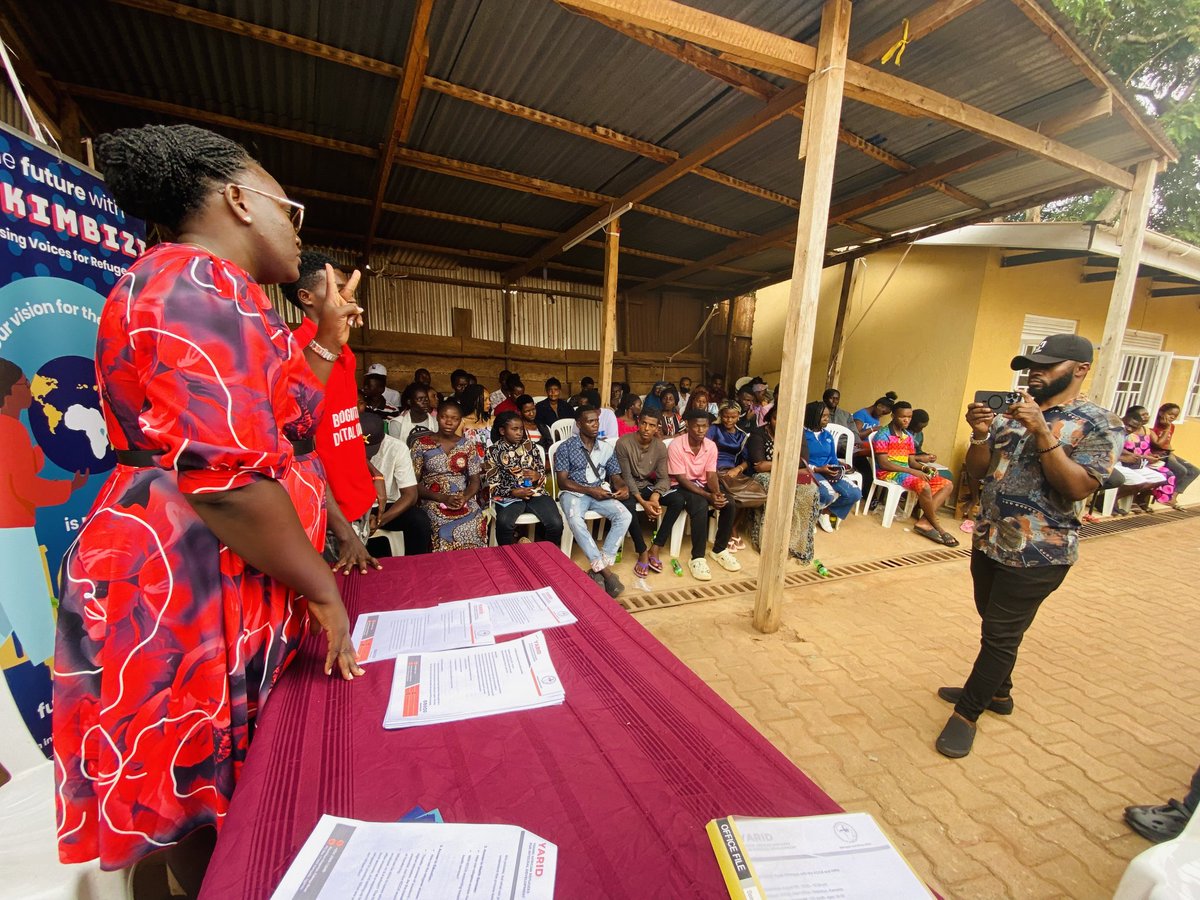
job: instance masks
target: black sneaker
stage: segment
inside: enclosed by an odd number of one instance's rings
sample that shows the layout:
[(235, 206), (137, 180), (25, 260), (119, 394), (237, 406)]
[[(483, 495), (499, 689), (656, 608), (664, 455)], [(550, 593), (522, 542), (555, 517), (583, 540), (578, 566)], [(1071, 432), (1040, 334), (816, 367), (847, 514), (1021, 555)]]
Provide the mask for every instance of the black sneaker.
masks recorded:
[(611, 598), (617, 598), (625, 589), (624, 585), (615, 574), (603, 573), (596, 573), (601, 575), (601, 581), (604, 588)]
[(604, 578), (601, 573), (593, 571), (588, 571), (586, 575), (602, 589), (607, 590)]
[[(1010, 697), (1001, 700), (993, 698), (986, 706), (986, 710), (1002, 715), (1011, 715), (1014, 710), (1014, 700)], [(938, 697), (950, 703), (956, 704), (963, 693), (963, 687), (940, 687), (937, 692)]]
[(956, 714), (950, 717), (936, 741), (935, 745), (938, 752), (950, 758), (961, 758), (966, 756), (970, 753), (976, 733), (976, 726)]
[(1173, 798), (1167, 804), (1135, 806), (1126, 807), (1124, 813), (1125, 822), (1139, 835), (1155, 843), (1160, 843), (1173, 839), (1183, 832), (1192, 815), (1183, 804)]

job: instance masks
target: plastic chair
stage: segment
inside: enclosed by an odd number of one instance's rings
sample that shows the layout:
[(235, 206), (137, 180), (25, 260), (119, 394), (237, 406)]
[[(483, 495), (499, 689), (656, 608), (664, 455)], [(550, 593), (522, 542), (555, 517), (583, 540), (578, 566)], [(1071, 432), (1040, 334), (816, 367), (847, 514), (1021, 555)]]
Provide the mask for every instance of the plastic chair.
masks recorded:
[(383, 529), (377, 529), (369, 535), (369, 539), (379, 538), (383, 538), (387, 540), (393, 557), (401, 557), (405, 555), (405, 545), (403, 532)]
[[(915, 496), (897, 483), (879, 479), (876, 475), (864, 500), (868, 510), (877, 488), (885, 492), (884, 509), (882, 524), (884, 528), (890, 528), (898, 508), (907, 513), (910, 500), (905, 495)], [(878, 472), (873, 444), (868, 440), (868, 446), (870, 451), (871, 469), (874, 474)]]
[[(854, 470), (853, 463), (855, 440), (855, 435), (849, 428), (835, 423), (829, 423), (824, 429), (832, 435), (834, 440), (835, 450), (844, 466), (845, 470), (842, 477), (852, 483), (859, 489), (860, 495), (863, 495), (863, 480), (861, 474)], [(855, 514), (860, 513), (862, 502), (861, 498), (855, 505), (854, 510)], [(840, 449), (844, 439), (845, 445), (844, 451)]]
[(0, 679), (0, 760), (13, 778), (0, 788), (0, 846), (4, 847), (3, 886), (1, 894), (26, 900), (126, 900), (129, 870), (106, 872), (100, 870), (98, 861), (76, 864), (63, 864), (58, 860), (55, 800), (54, 764), (38, 750), (23, 721), (4, 678)]
[(1151, 847), (1131, 860), (1116, 890), (1113, 900), (1200, 900), (1200, 814), (1193, 815), (1182, 833), (1174, 839)]
[[(518, 516), (515, 525), (520, 526), (530, 526), (530, 541), (534, 540), (536, 536), (536, 526), (541, 522), (535, 514), (526, 512)], [(489, 503), (488, 515), (491, 521), (489, 528), (489, 546), (493, 547), (498, 546), (496, 532), (496, 504), (494, 500)], [(545, 450), (538, 444), (532, 444), (533, 448), (537, 453), (547, 474), (547, 482), (546, 486), (553, 494), (553, 488), (550, 482), (551, 474), (546, 466), (546, 457)]]
[[(564, 523), (563, 534), (560, 548), (567, 557), (572, 556), (574, 537), (566, 522), (566, 514), (559, 503)], [(600, 523), (595, 536), (598, 545), (603, 534), (604, 525), (607, 521), (604, 516), (593, 510), (589, 510), (583, 514), (585, 521)], [(556, 472), (555, 465), (555, 457), (563, 441), (558, 441), (550, 447), (548, 455), (548, 472)], [(556, 476), (551, 482), (552, 494), (557, 501), (560, 493)]]
[(552, 443), (558, 443), (567, 439), (575, 433), (576, 425), (574, 419), (562, 419), (552, 424), (551, 429), (550, 428)]

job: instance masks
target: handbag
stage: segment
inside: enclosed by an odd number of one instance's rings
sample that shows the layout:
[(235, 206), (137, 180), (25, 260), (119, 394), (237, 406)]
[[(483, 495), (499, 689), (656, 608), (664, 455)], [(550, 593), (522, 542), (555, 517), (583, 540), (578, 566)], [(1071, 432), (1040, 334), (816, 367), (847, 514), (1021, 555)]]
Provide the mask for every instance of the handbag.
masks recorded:
[(767, 498), (767, 490), (757, 481), (745, 475), (738, 475), (732, 474), (732, 470), (724, 470), (717, 473), (722, 492), (739, 508), (757, 508), (765, 505)]

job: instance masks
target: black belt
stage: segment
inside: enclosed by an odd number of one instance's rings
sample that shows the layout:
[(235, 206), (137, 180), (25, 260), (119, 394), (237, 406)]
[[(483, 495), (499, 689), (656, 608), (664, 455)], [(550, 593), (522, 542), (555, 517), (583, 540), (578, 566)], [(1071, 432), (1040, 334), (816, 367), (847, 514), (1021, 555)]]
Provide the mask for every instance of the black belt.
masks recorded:
[[(132, 450), (115, 450), (118, 463), (125, 466), (137, 468), (158, 467), (160, 458), (164, 451), (156, 450), (136, 449)], [(315, 441), (311, 438), (291, 441), (295, 456), (301, 456), (315, 452)]]

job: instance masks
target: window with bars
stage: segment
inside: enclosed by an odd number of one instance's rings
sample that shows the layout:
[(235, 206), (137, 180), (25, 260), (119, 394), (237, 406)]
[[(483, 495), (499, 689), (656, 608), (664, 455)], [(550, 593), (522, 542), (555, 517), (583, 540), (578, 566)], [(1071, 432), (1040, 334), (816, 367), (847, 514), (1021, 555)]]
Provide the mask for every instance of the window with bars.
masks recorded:
[(1195, 418), (1200, 417), (1200, 358), (1193, 365), (1186, 398), (1183, 408), (1184, 418)]
[(1158, 402), (1161, 396), (1163, 377), (1169, 355), (1158, 351), (1127, 352), (1122, 354), (1121, 369), (1112, 406), (1113, 411), (1122, 416), (1130, 406), (1143, 406), (1152, 412), (1157, 409)]
[[(1078, 321), (1065, 319), (1028, 314), (1024, 318), (1020, 343), (1017, 355), (1027, 355), (1043, 340), (1053, 334), (1068, 333), (1075, 334)], [(1028, 386), (1028, 370), (1021, 370), (1014, 373), (1012, 384), (1012, 391), (1025, 390)]]

